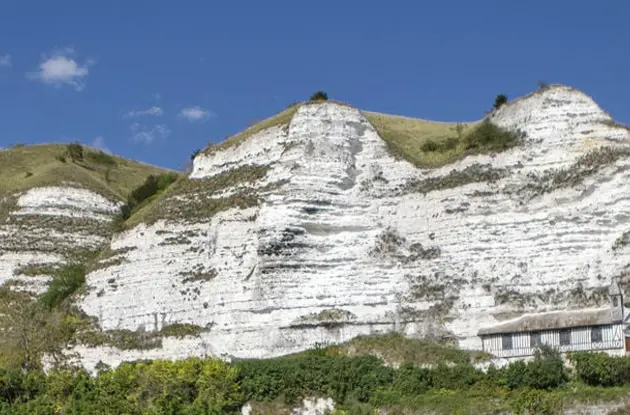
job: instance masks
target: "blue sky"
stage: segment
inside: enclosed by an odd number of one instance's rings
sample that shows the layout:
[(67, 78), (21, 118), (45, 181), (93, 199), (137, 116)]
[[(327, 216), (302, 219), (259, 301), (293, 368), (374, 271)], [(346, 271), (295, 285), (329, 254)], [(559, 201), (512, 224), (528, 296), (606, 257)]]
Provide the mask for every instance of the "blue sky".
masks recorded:
[(332, 97), (364, 109), (446, 121), (466, 121), (480, 118), (499, 92), (515, 97), (534, 90), (539, 81), (569, 84), (591, 95), (620, 122), (630, 123), (630, 4), (627, 0), (605, 1), (532, 0), (523, 2), (454, 0), (369, 2), (320, 0), (315, 2), (284, 1), (118, 0), (101, 1), (69, 0), (0, 0), (0, 145), (78, 140), (87, 144), (94, 143), (126, 157), (173, 168), (182, 168), (192, 151), (244, 129), (251, 121), (266, 117), (322, 88)]

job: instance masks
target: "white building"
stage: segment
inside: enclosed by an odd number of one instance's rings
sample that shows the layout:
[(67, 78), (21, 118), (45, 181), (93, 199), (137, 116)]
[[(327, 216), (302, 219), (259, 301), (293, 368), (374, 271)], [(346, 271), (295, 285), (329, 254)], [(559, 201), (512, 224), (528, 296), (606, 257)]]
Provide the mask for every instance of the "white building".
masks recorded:
[(613, 283), (608, 292), (611, 302), (611, 307), (592, 309), (558, 311), (543, 313), (527, 314), (515, 319), (493, 326), (481, 329), (478, 333), (482, 340), (483, 350), (497, 357), (503, 358), (524, 357), (533, 355), (538, 345), (547, 344), (557, 349), (563, 353), (574, 351), (594, 350), (606, 352), (610, 354), (620, 355), (630, 351), (630, 336), (627, 341), (624, 329), (627, 318), (624, 313), (623, 296), (617, 283)]

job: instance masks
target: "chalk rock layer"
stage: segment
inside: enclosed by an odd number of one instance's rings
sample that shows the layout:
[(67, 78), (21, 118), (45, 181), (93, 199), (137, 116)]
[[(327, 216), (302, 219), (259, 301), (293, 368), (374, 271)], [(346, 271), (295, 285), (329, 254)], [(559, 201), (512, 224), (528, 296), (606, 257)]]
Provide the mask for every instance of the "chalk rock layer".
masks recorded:
[(81, 260), (87, 255), (97, 252), (109, 242), (110, 233), (108, 225), (117, 209), (119, 202), (110, 200), (96, 193), (86, 189), (66, 186), (52, 186), (35, 188), (5, 197), (0, 202), (0, 285), (8, 285), (17, 290), (22, 290), (37, 294), (45, 290), (55, 270), (70, 261)]
[(88, 275), (88, 291), (79, 306), (88, 314), (97, 317), (103, 330), (158, 331), (175, 323), (199, 326), (199, 335), (165, 343), (161, 349), (135, 352), (93, 346), (77, 349), (89, 366), (100, 360), (109, 364), (144, 356), (178, 358), (188, 355), (225, 355), (237, 357), (269, 357), (303, 350), (316, 344), (344, 341), (358, 335), (400, 330), (410, 335), (450, 338), (465, 348), (480, 348), (478, 329), (527, 312), (608, 304), (605, 292), (612, 278), (622, 276), (630, 261), (629, 236), (630, 186), (628, 179), (630, 132), (615, 122), (586, 95), (569, 87), (553, 86), (510, 103), (488, 116), (495, 124), (527, 134), (523, 144), (499, 154), (470, 156), (442, 168), (424, 170), (391, 156), (383, 139), (358, 109), (335, 103), (302, 104), (288, 126), (270, 128), (224, 150), (196, 156), (186, 193), (167, 194), (159, 202), (162, 216), (113, 237), (110, 261)]

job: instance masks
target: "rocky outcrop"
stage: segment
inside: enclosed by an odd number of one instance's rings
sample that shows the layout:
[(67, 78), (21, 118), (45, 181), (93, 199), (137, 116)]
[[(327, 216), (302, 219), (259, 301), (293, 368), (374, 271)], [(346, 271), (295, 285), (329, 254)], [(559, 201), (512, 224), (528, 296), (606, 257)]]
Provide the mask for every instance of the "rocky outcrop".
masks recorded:
[(358, 109), (334, 103), (311, 103), (300, 106), (288, 126), (272, 127), (218, 153), (197, 155), (188, 182), (158, 200), (150, 220), (114, 237), (110, 249), (115, 255), (88, 276), (88, 291), (79, 304), (87, 314), (97, 317), (102, 330), (157, 331), (173, 323), (199, 326), (199, 333), (161, 349), (133, 352), (86, 345), (77, 350), (85, 361), (112, 363), (148, 355), (172, 358), (189, 355), (225, 355), (239, 357), (267, 357), (304, 350), (318, 343), (345, 341), (357, 335), (397, 330), (416, 336), (451, 338), (464, 348), (479, 348), (478, 329), (522, 313), (607, 304), (606, 291), (612, 277), (622, 276), (630, 260), (628, 241), (630, 202), (627, 179), (630, 132), (612, 121), (587, 95), (567, 87), (554, 86), (514, 101), (489, 115), (490, 121), (509, 129), (519, 129), (527, 135), (523, 144), (501, 153), (469, 156), (442, 168), (422, 170), (391, 156), (379, 134)]
[(17, 290), (24, 290), (36, 294), (44, 291), (52, 275), (59, 267), (71, 261), (82, 261), (86, 256), (95, 255), (108, 243), (111, 235), (109, 224), (118, 207), (119, 202), (110, 200), (88, 189), (68, 186), (48, 186), (34, 188), (4, 197), (0, 202), (0, 285), (7, 284)]

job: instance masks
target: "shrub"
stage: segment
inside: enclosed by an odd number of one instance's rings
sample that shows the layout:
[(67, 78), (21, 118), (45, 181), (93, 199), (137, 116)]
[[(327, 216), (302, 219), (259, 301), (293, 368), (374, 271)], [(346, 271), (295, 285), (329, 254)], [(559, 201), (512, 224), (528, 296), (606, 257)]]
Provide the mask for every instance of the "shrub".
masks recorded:
[(484, 375), (481, 371), (476, 369), (471, 364), (459, 364), (452, 366), (447, 366), (443, 364), (440, 364), (432, 370), (430, 376), (430, 384), (432, 389), (447, 389), (451, 390), (466, 389), (482, 379)]
[(495, 109), (499, 109), (502, 106), (507, 103), (508, 99), (506, 95), (502, 94), (500, 94), (495, 97), (494, 107), (493, 105), (494, 110)]
[(523, 361), (518, 361), (498, 370), (493, 369), (488, 371), (487, 378), (495, 383), (496, 386), (507, 387), (511, 389), (527, 388), (534, 389), (553, 389), (565, 384), (568, 378), (564, 369), (564, 364), (559, 352), (544, 344), (537, 350), (533, 361), (526, 363)]
[(534, 360), (528, 363), (528, 376), (526, 386), (530, 388), (541, 389), (551, 389), (556, 388), (567, 382), (567, 376), (564, 367), (564, 363), (558, 350), (554, 349), (547, 345), (541, 345), (536, 352)]
[(440, 149), (440, 145), (436, 142), (433, 140), (428, 139), (430, 140), (425, 141), (421, 146), (421, 150), (424, 152), (435, 152), (439, 150)]
[(246, 360), (234, 362), (239, 374), (238, 378), (246, 399), (266, 402), (274, 400), (283, 395), (286, 403), (294, 403), (300, 398), (317, 394), (329, 396), (338, 403), (342, 403), (348, 400), (355, 400), (359, 402), (366, 402), (379, 388), (391, 385), (394, 378), (394, 369), (384, 366), (380, 360), (373, 356), (352, 357), (340, 356), (320, 356), (308, 355), (265, 360)]
[(402, 365), (396, 372), (396, 373), (393, 385), (393, 389), (398, 392), (403, 396), (408, 396), (419, 395), (425, 392), (429, 389), (431, 381), (431, 370), (426, 368), (420, 368), (413, 364), (408, 363)]
[(521, 134), (519, 133), (506, 130), (486, 119), (466, 135), (465, 142), (465, 147), (467, 150), (480, 151), (498, 151), (510, 148), (518, 144), (521, 138)]
[(201, 150), (200, 149), (196, 149), (195, 152), (194, 150), (190, 157), (190, 160), (193, 161), (198, 154), (199, 154)]
[(421, 145), (421, 150), (424, 152), (444, 152), (449, 151), (455, 149), (458, 145), (460, 141), (457, 137), (449, 137), (441, 142), (437, 142), (431, 139), (429, 139)]
[(45, 293), (41, 295), (40, 300), (45, 306), (51, 309), (58, 306), (67, 298), (79, 289), (85, 282), (86, 267), (81, 264), (71, 264), (62, 268), (57, 272)]
[(311, 95), (310, 100), (311, 101), (326, 101), (328, 100), (328, 96), (326, 92), (322, 91), (317, 91)]
[(570, 355), (569, 358), (575, 367), (577, 378), (586, 384), (592, 386), (602, 386), (606, 387), (617, 386), (630, 383), (630, 357), (613, 357), (603, 353), (581, 352), (577, 352)]
[(133, 190), (128, 197), (126, 203), (122, 205), (118, 214), (113, 221), (113, 225), (115, 229), (120, 229), (123, 222), (129, 218), (134, 210), (138, 208), (142, 203), (147, 201), (158, 194), (163, 191), (176, 181), (178, 177), (177, 173), (170, 172), (165, 174), (155, 175), (151, 175), (146, 178), (144, 182)]
[(84, 154), (83, 147), (77, 142), (73, 142), (75, 143), (71, 143), (66, 146), (66, 152), (68, 156), (73, 162), (82, 161), (84, 158)]
[(203, 328), (197, 325), (185, 323), (175, 323), (163, 327), (160, 331), (160, 334), (167, 337), (176, 337), (181, 338), (187, 336), (196, 336), (200, 334), (203, 330)]
[(112, 155), (108, 154), (101, 150), (97, 151), (92, 151), (87, 153), (87, 158), (94, 163), (106, 166), (111, 167), (115, 166), (117, 164), (115, 159)]
[(558, 395), (546, 393), (542, 391), (534, 389), (527, 389), (521, 391), (511, 403), (512, 410), (518, 415), (525, 414), (548, 415), (558, 415), (564, 413), (563, 409), (563, 405)]

